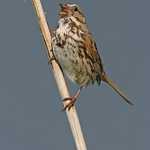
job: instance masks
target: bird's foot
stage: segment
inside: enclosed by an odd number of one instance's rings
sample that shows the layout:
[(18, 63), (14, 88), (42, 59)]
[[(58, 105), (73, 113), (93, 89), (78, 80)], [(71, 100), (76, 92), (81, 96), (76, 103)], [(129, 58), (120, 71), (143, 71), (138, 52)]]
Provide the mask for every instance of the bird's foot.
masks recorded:
[(77, 99), (77, 97), (73, 96), (72, 97), (68, 97), (64, 99), (63, 98), (63, 102), (69, 101), (68, 104), (65, 105), (63, 109), (63, 111), (67, 110), (68, 108), (68, 111), (73, 107)]
[(54, 56), (52, 56), (52, 57), (48, 59), (48, 64), (51, 64), (53, 60), (56, 60)]
[(76, 101), (80, 94), (81, 90), (83, 87), (83, 86), (79, 88), (77, 92), (76, 92), (74, 96), (68, 97), (63, 99), (63, 102), (69, 101), (68, 104), (65, 105), (63, 109), (63, 111), (67, 110), (68, 108), (68, 111), (73, 107)]

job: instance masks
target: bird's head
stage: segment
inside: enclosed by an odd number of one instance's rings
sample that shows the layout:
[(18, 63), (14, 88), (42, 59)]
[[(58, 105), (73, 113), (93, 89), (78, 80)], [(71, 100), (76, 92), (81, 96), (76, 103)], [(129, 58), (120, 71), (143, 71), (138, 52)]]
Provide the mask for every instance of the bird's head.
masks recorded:
[(78, 21), (82, 23), (85, 23), (85, 17), (82, 12), (80, 8), (77, 4), (71, 4), (68, 3), (64, 4), (58, 4), (60, 5), (60, 9), (59, 16), (61, 18), (72, 17), (76, 19)]

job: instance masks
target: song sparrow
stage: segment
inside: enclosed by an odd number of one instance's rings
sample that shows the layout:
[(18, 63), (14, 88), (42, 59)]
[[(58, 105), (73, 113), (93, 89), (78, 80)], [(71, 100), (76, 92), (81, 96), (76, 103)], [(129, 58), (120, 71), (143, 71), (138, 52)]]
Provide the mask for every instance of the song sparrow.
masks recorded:
[(79, 95), (82, 88), (87, 86), (96, 82), (99, 86), (102, 80), (103, 81), (109, 85), (111, 87), (128, 103), (132, 105), (133, 105), (124, 94), (111, 79), (109, 79), (104, 70), (101, 58), (100, 57), (97, 50), (96, 44), (91, 34), (88, 29), (86, 22), (85, 17), (79, 6), (75, 4), (60, 4), (61, 9), (60, 10), (59, 15), (60, 19), (59, 20), (57, 29), (54, 31), (52, 40), (52, 44), (54, 56), (61, 67), (63, 71), (69, 78), (71, 80), (80, 86), (79, 90), (78, 90), (74, 96), (67, 98), (64, 99), (64, 101), (69, 100), (71, 101), (66, 105), (64, 109), (68, 109), (69, 110), (74, 104), (76, 100)]

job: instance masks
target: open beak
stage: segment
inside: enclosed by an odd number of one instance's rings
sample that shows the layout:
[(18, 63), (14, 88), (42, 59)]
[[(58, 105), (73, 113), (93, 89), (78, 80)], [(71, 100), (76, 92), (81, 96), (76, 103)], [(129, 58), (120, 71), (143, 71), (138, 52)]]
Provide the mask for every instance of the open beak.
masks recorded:
[(68, 8), (69, 7), (65, 4), (59, 3), (59, 5), (62, 11), (63, 10), (67, 10)]
[(62, 5), (64, 4), (59, 3), (60, 9), (61, 9), (59, 14), (61, 18), (62, 17), (63, 17), (67, 15), (68, 13), (68, 9), (67, 5)]

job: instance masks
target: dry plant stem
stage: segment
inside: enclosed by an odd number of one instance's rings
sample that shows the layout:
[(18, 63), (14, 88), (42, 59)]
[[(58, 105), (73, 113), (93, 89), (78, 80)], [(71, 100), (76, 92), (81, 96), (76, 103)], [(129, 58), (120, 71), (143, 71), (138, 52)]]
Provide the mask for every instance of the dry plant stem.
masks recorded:
[[(87, 150), (83, 135), (81, 129), (80, 124), (75, 107), (74, 106), (69, 110), (71, 111), (66, 110), (66, 112), (71, 129), (75, 142), (77, 150)], [(33, 4), (34, 7), (38, 18), (38, 20), (43, 37), (47, 47), (48, 60), (49, 59), (53, 57), (53, 55), (51, 51), (51, 37), (45, 16), (40, 0), (32, 0)], [(53, 73), (58, 87), (60, 94), (62, 98), (63, 99), (67, 97), (69, 97), (69, 93), (62, 73), (61, 70), (58, 65), (55, 61), (56, 60), (52, 60), (51, 64), (52, 66)], [(67, 101), (63, 104), (65, 105), (68, 103)]]

